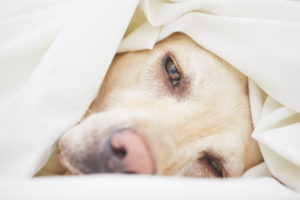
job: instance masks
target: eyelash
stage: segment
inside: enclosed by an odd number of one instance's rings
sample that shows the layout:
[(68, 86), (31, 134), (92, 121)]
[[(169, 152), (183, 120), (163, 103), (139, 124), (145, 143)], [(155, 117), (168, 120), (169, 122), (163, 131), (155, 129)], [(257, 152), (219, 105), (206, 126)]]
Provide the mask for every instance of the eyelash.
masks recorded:
[(201, 159), (203, 162), (204, 160), (206, 164), (217, 176), (223, 178), (221, 177), (226, 177), (226, 171), (224, 169), (222, 164), (218, 159), (211, 155), (207, 153), (205, 153), (203, 157)]

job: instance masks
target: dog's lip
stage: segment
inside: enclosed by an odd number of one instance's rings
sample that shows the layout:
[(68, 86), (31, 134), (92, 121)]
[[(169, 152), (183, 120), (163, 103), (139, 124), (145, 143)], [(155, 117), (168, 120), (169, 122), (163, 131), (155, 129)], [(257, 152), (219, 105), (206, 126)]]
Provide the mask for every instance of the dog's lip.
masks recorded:
[(81, 172), (80, 170), (70, 163), (69, 159), (64, 154), (60, 147), (59, 150), (59, 161), (63, 168), (66, 169), (65, 175), (66, 174), (80, 174)]
[(82, 174), (82, 172), (79, 168), (72, 164), (70, 160), (69, 161), (69, 157), (65, 155), (65, 148), (63, 144), (63, 138), (60, 138), (59, 142), (58, 143), (59, 158), (59, 162), (64, 169), (66, 169), (65, 175), (69, 175), (71, 174), (73, 175)]

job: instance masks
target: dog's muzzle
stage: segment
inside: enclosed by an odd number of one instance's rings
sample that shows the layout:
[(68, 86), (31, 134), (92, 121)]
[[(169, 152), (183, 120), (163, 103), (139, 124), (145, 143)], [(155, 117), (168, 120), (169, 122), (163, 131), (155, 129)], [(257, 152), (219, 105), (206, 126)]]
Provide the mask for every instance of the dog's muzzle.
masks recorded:
[[(155, 174), (155, 163), (152, 156), (148, 145), (146, 141), (136, 130), (129, 128), (116, 131), (112, 131), (108, 136), (105, 141), (101, 143), (98, 147), (91, 147), (91, 152), (93, 153), (88, 153), (85, 155), (68, 154), (68, 151), (64, 152), (67, 147), (62, 147), (64, 144), (60, 145), (60, 160), (63, 166), (65, 166), (67, 169), (76, 174), (101, 173), (123, 173), (146, 174)], [(90, 149), (86, 149), (87, 153)]]

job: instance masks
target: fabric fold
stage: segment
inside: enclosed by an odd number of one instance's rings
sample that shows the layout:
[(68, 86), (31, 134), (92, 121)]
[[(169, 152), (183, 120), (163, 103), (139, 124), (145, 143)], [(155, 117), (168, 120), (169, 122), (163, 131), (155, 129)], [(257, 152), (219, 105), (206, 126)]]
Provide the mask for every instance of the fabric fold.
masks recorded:
[[(1, 165), (0, 176), (25, 177), (31, 177), (45, 163), (51, 152), (50, 149), (58, 138), (64, 131), (77, 122), (86, 111), (97, 92), (105, 75), (105, 73), (117, 49), (129, 22), (137, 5), (138, 1), (115, 1), (115, 4), (107, 4), (106, 3), (92, 0), (79, 2), (78, 12), (74, 12), (71, 18), (62, 29), (53, 42), (16, 97), (0, 111), (0, 124), (1, 130), (0, 139), (1, 143), (0, 152)], [(117, 17), (110, 11), (114, 9), (119, 9)], [(103, 18), (104, 12), (110, 20)], [(126, 6), (127, 10), (121, 9)], [(13, 56), (9, 59), (14, 59)]]
[(252, 116), (255, 129), (253, 135), (260, 145), (266, 165), (274, 177), (291, 188), (300, 191), (300, 162), (298, 157), (300, 137), (299, 115), (300, 109), (300, 55), (300, 2), (277, 0), (272, 2), (267, 0), (255, 1), (223, 1), (191, 0), (182, 1), (144, 0), (130, 0), (98, 1), (94, 0), (82, 1), (66, 1), (48, 0), (43, 3), (34, 0), (25, 5), (19, 0), (15, 0), (11, 4), (0, 3), (0, 36), (0, 96), (0, 177), (31, 177), (45, 162), (51, 153), (52, 147), (63, 132), (79, 121), (86, 111), (96, 94), (115, 53), (135, 50), (150, 49), (158, 42), (174, 32), (182, 32), (188, 35), (200, 45), (223, 59), (249, 77), (249, 92)]

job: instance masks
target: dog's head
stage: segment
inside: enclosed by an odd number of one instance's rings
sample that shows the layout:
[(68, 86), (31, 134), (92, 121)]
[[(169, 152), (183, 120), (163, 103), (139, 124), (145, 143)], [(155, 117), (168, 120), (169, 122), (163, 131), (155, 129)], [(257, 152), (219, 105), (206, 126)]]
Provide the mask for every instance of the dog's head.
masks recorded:
[(175, 33), (155, 46), (153, 50), (147, 50), (125, 53), (116, 55), (109, 69), (98, 95), (81, 123), (66, 132), (60, 139), (59, 143), (61, 163), (70, 171), (75, 174), (86, 173), (134, 173), (168, 175), (178, 175), (204, 177), (228, 177), (239, 176), (247, 169), (258, 163), (262, 160), (259, 149), (255, 141), (251, 139), (252, 125), (249, 103), (247, 77), (213, 54), (197, 45), (193, 40), (183, 34)]

